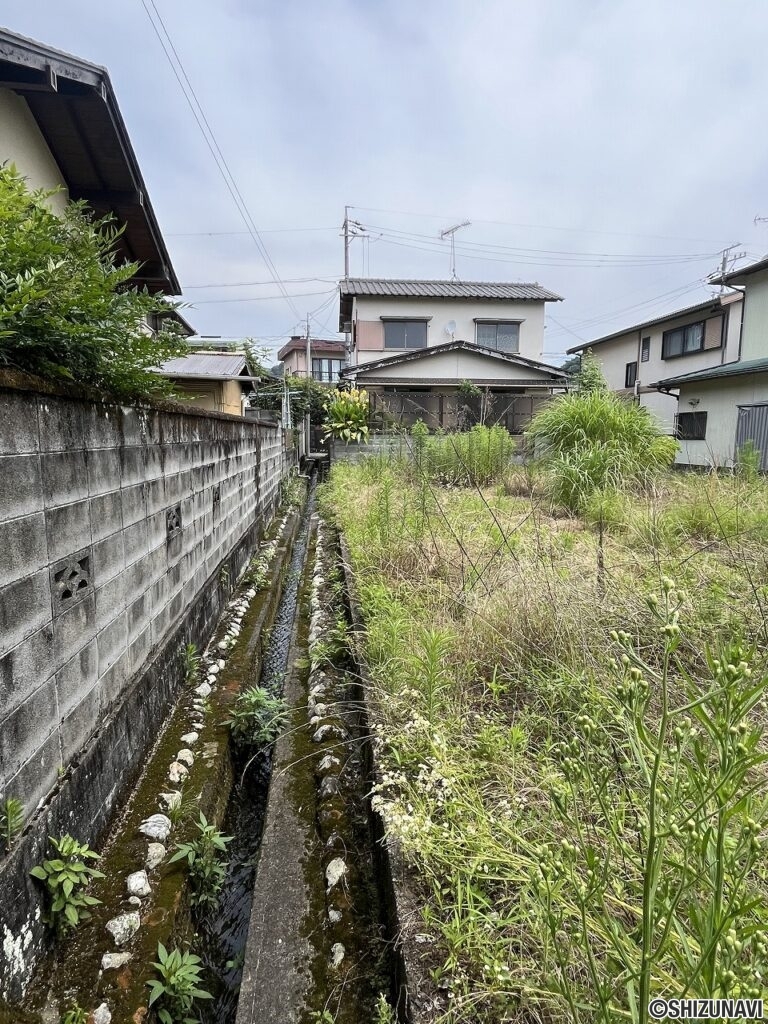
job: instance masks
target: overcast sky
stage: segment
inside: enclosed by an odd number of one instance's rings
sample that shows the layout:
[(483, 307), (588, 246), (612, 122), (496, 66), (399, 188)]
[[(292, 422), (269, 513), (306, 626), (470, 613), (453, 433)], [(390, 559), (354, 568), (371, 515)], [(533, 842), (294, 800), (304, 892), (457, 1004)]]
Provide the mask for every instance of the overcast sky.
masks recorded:
[(703, 279), (719, 265), (719, 249), (735, 242), (754, 259), (768, 251), (768, 224), (752, 224), (755, 216), (768, 216), (768, 60), (768, 6), (764, 0), (676, 0), (206, 0), (154, 0), (277, 272), (294, 298), (286, 303), (238, 214), (140, 0), (36, 0), (5, 7), (0, 20), (9, 28), (107, 67), (189, 307), (185, 315), (202, 334), (255, 337), (274, 345), (300, 329), (298, 319), (313, 311), (313, 335), (332, 337), (339, 322), (335, 283), (344, 271), (340, 227), (347, 203), (370, 237), (351, 244), (351, 273), (365, 276), (448, 277), (449, 249), (438, 232), (466, 219), (472, 224), (456, 233), (458, 276), (464, 280), (536, 280), (566, 298), (550, 306), (544, 356), (556, 362), (568, 347), (646, 318), (708, 298)]

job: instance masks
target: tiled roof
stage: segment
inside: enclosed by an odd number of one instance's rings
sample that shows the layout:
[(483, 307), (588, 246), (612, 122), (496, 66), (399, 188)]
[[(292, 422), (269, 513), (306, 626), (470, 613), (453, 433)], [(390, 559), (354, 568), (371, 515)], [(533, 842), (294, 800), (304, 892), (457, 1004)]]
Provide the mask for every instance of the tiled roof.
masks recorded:
[(165, 376), (202, 377), (214, 379), (224, 379), (242, 375), (244, 371), (248, 372), (246, 357), (242, 354), (234, 353), (192, 353), (184, 356), (172, 359), (162, 364), (159, 372)]
[(354, 377), (383, 367), (423, 360), (445, 352), (462, 350), (476, 353), (509, 363), (545, 372), (554, 378), (566, 380), (569, 375), (561, 369), (512, 353), (503, 353), (485, 346), (460, 340), (388, 356), (357, 365), (344, 368), (341, 374), (344, 378)]
[(451, 280), (417, 280), (395, 279), (351, 278), (340, 282), (341, 295), (419, 298), (456, 298), (534, 301), (561, 301), (562, 297), (535, 283), (455, 281)]

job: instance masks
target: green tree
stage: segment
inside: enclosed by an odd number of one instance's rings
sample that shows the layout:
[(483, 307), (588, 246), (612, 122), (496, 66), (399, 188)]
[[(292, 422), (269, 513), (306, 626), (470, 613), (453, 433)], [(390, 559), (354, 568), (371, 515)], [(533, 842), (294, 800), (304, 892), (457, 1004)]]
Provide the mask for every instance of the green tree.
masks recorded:
[(578, 371), (575, 375), (579, 390), (583, 393), (605, 392), (609, 389), (599, 362), (590, 349), (583, 353)]
[(139, 264), (118, 262), (116, 243), (122, 230), (111, 217), (94, 219), (83, 203), (70, 203), (61, 215), (54, 214), (47, 203), (55, 191), (30, 191), (13, 165), (0, 166), (0, 363), (52, 380), (77, 384), (125, 398), (172, 391), (171, 383), (152, 372), (165, 360), (184, 353), (188, 347), (172, 327), (153, 335), (145, 329), (147, 315), (168, 310), (169, 305), (163, 297), (129, 286)]

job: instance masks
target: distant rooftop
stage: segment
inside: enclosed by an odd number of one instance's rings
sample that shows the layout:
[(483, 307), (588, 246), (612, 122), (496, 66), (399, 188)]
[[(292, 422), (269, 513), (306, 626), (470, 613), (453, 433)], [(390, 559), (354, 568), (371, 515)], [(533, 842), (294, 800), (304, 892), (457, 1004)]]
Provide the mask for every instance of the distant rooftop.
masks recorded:
[(188, 379), (203, 378), (215, 380), (237, 379), (258, 379), (252, 376), (245, 355), (241, 353), (198, 352), (169, 360), (162, 364), (158, 372), (164, 376)]
[[(345, 351), (345, 346), (343, 341), (339, 340), (317, 339), (313, 338), (310, 341), (310, 351), (316, 353), (335, 354), (337, 353), (343, 355)], [(306, 337), (294, 336), (277, 352), (277, 359), (282, 360), (290, 353), (297, 350), (306, 351)]]

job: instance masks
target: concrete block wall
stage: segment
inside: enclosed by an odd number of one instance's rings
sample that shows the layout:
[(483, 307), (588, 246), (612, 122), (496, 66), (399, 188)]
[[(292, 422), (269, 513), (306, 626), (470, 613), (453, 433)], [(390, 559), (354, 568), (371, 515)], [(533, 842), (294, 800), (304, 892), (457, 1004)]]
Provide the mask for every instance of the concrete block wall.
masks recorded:
[(188, 410), (135, 408), (7, 388), (0, 390), (0, 798), (13, 795), (23, 802), (27, 817), (34, 812), (158, 650), (173, 633), (208, 581), (250, 530), (257, 537), (274, 509), (285, 464), (281, 427)]

